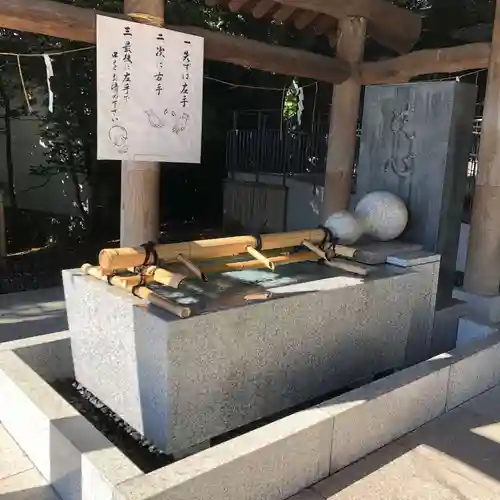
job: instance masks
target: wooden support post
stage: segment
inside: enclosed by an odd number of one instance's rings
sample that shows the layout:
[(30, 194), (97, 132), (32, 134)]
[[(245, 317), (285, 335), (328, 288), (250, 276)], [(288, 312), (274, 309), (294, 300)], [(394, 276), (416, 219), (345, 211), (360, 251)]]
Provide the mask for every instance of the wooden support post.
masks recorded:
[(500, 0), (497, 0), (492, 49), (490, 58), (479, 155), (478, 173), (471, 224), (471, 230), (464, 286), (468, 292), (480, 295), (495, 295), (499, 293), (500, 279), (500, 124), (499, 120), (500, 98)]
[(5, 267), (7, 254), (7, 247), (6, 226), (5, 220), (4, 201), (4, 196), (2, 188), (0, 188), (0, 268)]
[[(334, 86), (330, 120), (328, 151), (326, 164), (325, 187), (323, 210), (323, 219), (327, 218), (334, 212), (348, 208), (351, 191), (356, 144), (356, 132), (359, 110), (361, 86), (354, 78), (350, 78), (344, 83)], [(338, 57), (350, 64), (353, 70), (363, 59), (366, 34), (366, 19), (360, 18), (344, 18), (339, 24), (337, 52)]]
[[(159, 196), (160, 186), (160, 167), (158, 163), (148, 162), (123, 161), (122, 166), (121, 193), (121, 211), (120, 240), (121, 246), (137, 246), (149, 241), (158, 241), (160, 222), (159, 218), (160, 202)], [(164, 0), (125, 0), (124, 6), (126, 14), (135, 21), (159, 26), (163, 26), (165, 5)]]

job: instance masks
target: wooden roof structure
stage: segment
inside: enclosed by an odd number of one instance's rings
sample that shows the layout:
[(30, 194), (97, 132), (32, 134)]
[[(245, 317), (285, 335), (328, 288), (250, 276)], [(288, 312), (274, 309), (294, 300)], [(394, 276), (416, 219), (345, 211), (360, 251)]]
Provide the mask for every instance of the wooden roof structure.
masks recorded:
[(306, 30), (318, 35), (326, 35), (333, 45), (336, 41), (337, 36), (338, 20), (347, 17), (362, 17), (368, 20), (367, 29), (367, 34), (383, 45), (399, 53), (405, 53), (409, 51), (420, 37), (422, 26), (421, 18), (417, 14), (396, 6), (385, 0), (257, 0), (205, 0), (208, 6), (218, 6), (227, 8), (233, 12), (240, 12), (251, 15), (256, 18), (291, 25), (300, 30)]
[[(355, 68), (338, 58), (325, 56), (302, 50), (257, 41), (196, 27), (166, 25), (169, 28), (205, 37), (205, 54), (208, 59), (294, 76), (305, 77), (328, 83), (340, 83), (352, 76), (364, 84), (404, 82), (416, 76), (431, 73), (448, 73), (487, 68), (491, 49), (491, 43), (473, 43), (450, 48), (419, 50), (381, 61), (362, 63)], [(268, 20), (276, 16), (284, 18), (278, 5), (296, 9), (284, 22), (292, 23), (300, 29), (312, 29), (319, 37), (323, 28), (330, 38), (335, 32), (334, 26), (341, 14), (368, 16), (368, 33), (380, 42), (395, 44), (397, 39), (400, 52), (404, 47), (408, 50), (417, 39), (415, 28), (395, 37), (396, 28), (381, 30), (380, 18), (385, 18), (379, 13), (389, 12), (392, 25), (399, 25), (410, 13), (413, 24), (418, 16), (404, 9), (395, 7), (386, 0), (207, 0), (209, 5), (214, 4), (237, 11), (245, 9), (254, 13), (258, 7), (264, 10), (264, 3), (270, 7), (262, 18)], [(42, 34), (91, 43), (96, 42), (95, 27), (96, 11), (49, 0), (0, 0), (0, 27)], [(326, 31), (322, 19), (329, 17), (332, 23)]]

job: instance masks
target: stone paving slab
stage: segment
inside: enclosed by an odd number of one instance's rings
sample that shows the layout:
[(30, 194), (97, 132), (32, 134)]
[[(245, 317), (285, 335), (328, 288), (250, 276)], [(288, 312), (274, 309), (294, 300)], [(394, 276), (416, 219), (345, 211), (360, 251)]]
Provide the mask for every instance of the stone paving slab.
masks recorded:
[(44, 479), (35, 468), (4, 479), (0, 481), (0, 498), (3, 500), (60, 500), (49, 485), (48, 486)]
[(33, 468), (33, 465), (26, 455), (22, 451), (14, 440), (7, 432), (4, 427), (0, 423), (0, 481), (10, 476), (22, 473)]
[(0, 424), (0, 496), (1, 500), (59, 500), (59, 498), (12, 438), (7, 432), (4, 427)]
[(496, 500), (500, 498), (500, 386), (489, 391), (363, 459), (299, 494), (292, 500)]

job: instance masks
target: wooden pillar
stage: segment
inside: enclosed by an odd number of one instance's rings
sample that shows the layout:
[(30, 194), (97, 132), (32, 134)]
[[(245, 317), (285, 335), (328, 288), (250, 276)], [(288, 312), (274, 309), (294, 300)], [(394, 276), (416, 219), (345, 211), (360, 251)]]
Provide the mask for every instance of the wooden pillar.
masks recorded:
[(500, 0), (497, 0), (493, 39), (488, 72), (488, 79), (483, 118), (479, 157), (477, 182), (475, 191), (467, 262), (464, 286), (466, 291), (480, 295), (495, 295), (499, 293), (500, 279), (500, 121), (499, 117), (500, 103)]
[(7, 247), (6, 226), (5, 220), (4, 201), (4, 196), (2, 188), (0, 186), (0, 269), (4, 267), (6, 263), (5, 259), (7, 256)]
[[(336, 211), (348, 208), (351, 191), (352, 179), (356, 145), (356, 130), (359, 112), (361, 86), (353, 77), (345, 82), (334, 86), (330, 120), (330, 126), (325, 181), (325, 191), (323, 207), (323, 215), (324, 219)], [(353, 68), (363, 61), (366, 33), (366, 19), (356, 17), (340, 20), (338, 32), (337, 57), (348, 62)]]
[[(159, 236), (160, 184), (160, 164), (151, 162), (144, 162), (122, 161), (120, 243), (122, 247), (138, 246), (148, 241), (157, 241)], [(125, 0), (124, 7), (126, 12), (134, 21), (161, 26), (164, 22), (165, 0)]]

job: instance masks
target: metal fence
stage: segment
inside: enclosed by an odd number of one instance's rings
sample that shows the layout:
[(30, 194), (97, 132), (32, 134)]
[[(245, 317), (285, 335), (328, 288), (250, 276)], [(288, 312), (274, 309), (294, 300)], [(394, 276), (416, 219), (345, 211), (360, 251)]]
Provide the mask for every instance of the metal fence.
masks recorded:
[(474, 120), (473, 133), (473, 141), (471, 150), (470, 154), (468, 170), (468, 177), (476, 177), (477, 175), (480, 138), (482, 123), (482, 118), (477, 118)]
[[(322, 122), (313, 132), (273, 129), (264, 127), (244, 128), (234, 128), (227, 132), (226, 143), (226, 165), (229, 173), (234, 171), (257, 174), (275, 173), (282, 174), (321, 174), (325, 172), (328, 146), (328, 125)], [(468, 168), (468, 178), (475, 179), (477, 172), (479, 147), (482, 119), (478, 118), (474, 120), (473, 139)], [(358, 142), (357, 152), (359, 153), (359, 144), (361, 133), (360, 125), (357, 132)], [(355, 165), (358, 159), (356, 154)], [(263, 121), (259, 119), (259, 125)]]
[[(233, 120), (233, 129), (227, 132), (226, 143), (226, 164), (229, 174), (233, 171), (256, 174), (324, 174), (326, 167), (326, 160), (328, 148), (328, 138), (329, 130), (328, 115), (319, 116), (315, 123), (310, 126), (308, 131), (290, 128), (285, 124), (275, 118), (275, 110), (265, 112), (257, 111), (253, 112), (235, 113)], [(358, 130), (358, 152), (361, 129), (359, 125)], [(253, 114), (254, 120), (247, 119)], [(356, 155), (355, 165), (358, 159)]]
[[(238, 172), (254, 174), (258, 181), (259, 175), (272, 174), (282, 174), (284, 183), (287, 176), (308, 174), (321, 176), (325, 171), (328, 146), (328, 121), (327, 117), (321, 120), (308, 132), (290, 130), (284, 127), (280, 129), (278, 120), (268, 120), (266, 115), (259, 111), (255, 115), (258, 119), (250, 120), (246, 119), (240, 120), (235, 116), (233, 129), (227, 133), (226, 157), (226, 165), (229, 173)], [(470, 151), (467, 174), (466, 192), (463, 207), (463, 222), (470, 223), (478, 168), (478, 161), (482, 118), (476, 118), (474, 122), (472, 146)], [(356, 185), (356, 169), (358, 158), (361, 133), (361, 127), (357, 127), (358, 144), (354, 168), (353, 191)]]
[(482, 126), (482, 118), (476, 118), (474, 122), (473, 131), (473, 136), (472, 145), (470, 153), (467, 174), (466, 193), (464, 203), (463, 221), (469, 224), (472, 211), (476, 181), (478, 170), (479, 151), (481, 130)]
[(279, 130), (230, 130), (227, 135), (227, 162), (228, 170), (255, 174), (266, 173), (294, 174), (311, 173), (321, 173), (325, 171), (325, 165), (327, 150), (327, 133), (321, 133), (312, 134), (301, 132), (283, 132)]

